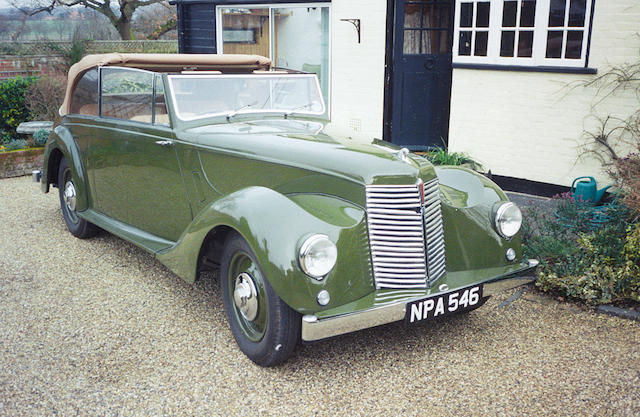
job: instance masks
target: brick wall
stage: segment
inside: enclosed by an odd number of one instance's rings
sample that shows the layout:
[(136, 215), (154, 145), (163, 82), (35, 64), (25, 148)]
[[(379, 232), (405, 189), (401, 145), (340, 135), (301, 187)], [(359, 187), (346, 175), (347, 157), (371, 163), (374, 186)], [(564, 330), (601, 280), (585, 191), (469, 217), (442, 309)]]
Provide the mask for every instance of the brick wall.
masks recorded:
[[(593, 130), (597, 120), (589, 115), (593, 113), (604, 115), (611, 114), (625, 118), (638, 108), (638, 101), (632, 91), (616, 94), (601, 102), (596, 88), (569, 88), (573, 83), (593, 79), (594, 75), (454, 69), (453, 73), (449, 149), (466, 152), (478, 159), (495, 174), (569, 186), (574, 177), (593, 174), (601, 182), (610, 182), (600, 163), (592, 158), (577, 159), (583, 151), (581, 136), (584, 130)], [(598, 0), (595, 6), (589, 67), (596, 68), (599, 73), (605, 72), (609, 66), (638, 61), (640, 48), (640, 7), (635, 0), (605, 1)]]
[(64, 58), (56, 56), (0, 56), (0, 80), (20, 76), (22, 77), (39, 74), (50, 74), (61, 68), (64, 64)]
[(32, 170), (42, 169), (43, 161), (44, 148), (37, 148), (14, 152), (0, 153), (0, 178), (5, 178), (14, 177), (31, 174)]

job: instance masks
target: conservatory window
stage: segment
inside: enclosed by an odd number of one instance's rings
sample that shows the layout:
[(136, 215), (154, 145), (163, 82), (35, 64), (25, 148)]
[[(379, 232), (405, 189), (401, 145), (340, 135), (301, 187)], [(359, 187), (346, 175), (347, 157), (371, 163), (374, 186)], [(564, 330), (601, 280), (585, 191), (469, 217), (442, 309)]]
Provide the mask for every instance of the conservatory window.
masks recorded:
[(220, 53), (256, 54), (269, 57), (275, 66), (317, 74), (325, 102), (328, 107), (329, 89), (329, 52), (330, 32), (329, 5), (324, 3), (235, 6), (217, 6), (217, 47)]

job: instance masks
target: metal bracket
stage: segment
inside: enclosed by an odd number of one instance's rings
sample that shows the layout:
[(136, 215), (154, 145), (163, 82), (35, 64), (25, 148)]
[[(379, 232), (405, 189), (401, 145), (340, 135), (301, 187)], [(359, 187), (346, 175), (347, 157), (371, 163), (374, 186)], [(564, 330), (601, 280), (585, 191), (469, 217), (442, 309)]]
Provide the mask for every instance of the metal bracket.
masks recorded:
[(342, 21), (348, 22), (353, 24), (357, 32), (358, 38), (358, 44), (362, 43), (361, 42), (361, 20), (359, 19), (339, 19)]

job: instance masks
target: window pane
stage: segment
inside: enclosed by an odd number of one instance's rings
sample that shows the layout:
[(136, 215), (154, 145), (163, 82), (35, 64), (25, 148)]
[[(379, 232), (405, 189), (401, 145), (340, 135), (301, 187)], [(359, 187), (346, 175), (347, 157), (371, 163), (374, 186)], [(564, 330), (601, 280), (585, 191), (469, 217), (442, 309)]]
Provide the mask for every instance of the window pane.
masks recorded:
[(78, 82), (71, 96), (70, 111), (71, 114), (80, 114), (98, 116), (98, 69), (93, 69), (86, 72)]
[(468, 31), (460, 31), (459, 40), (459, 49), (458, 54), (461, 55), (470, 56), (471, 54), (471, 36), (472, 32)]
[(413, 4), (407, 4), (405, 7), (405, 11), (404, 28), (417, 28), (421, 27), (421, 6)]
[(569, 22), (568, 26), (573, 27), (584, 27), (585, 22), (586, 4), (586, 0), (571, 0), (569, 12)]
[(565, 58), (570, 59), (580, 59), (582, 54), (583, 31), (567, 31), (567, 41), (565, 54)]
[(549, 19), (549, 27), (564, 26), (565, 18), (565, 14), (566, 0), (551, 0), (550, 4)]
[(452, 26), (450, 23), (450, 17), (451, 19), (450, 13), (451, 13), (450, 9), (450, 5), (445, 3), (440, 5), (440, 21), (438, 26), (442, 28), (448, 28)]
[[(269, 8), (263, 8), (249, 9), (247, 8), (222, 8), (222, 30), (223, 52), (226, 54), (234, 53), (239, 54), (255, 54), (270, 57), (270, 27)], [(271, 57), (278, 66), (279, 64), (276, 60)]]
[(438, 20), (439, 7), (432, 5), (423, 5), (422, 24), (422, 28), (435, 28), (439, 27)]
[(476, 27), (489, 27), (490, 2), (477, 2), (477, 6)]
[(535, 22), (535, 12), (536, 0), (523, 0), (521, 6), (520, 27), (533, 27)]
[(404, 32), (404, 42), (403, 53), (406, 55), (417, 54), (421, 54), (420, 45), (420, 30), (412, 29), (405, 29)]
[(505, 57), (514, 57), (514, 53), (515, 31), (502, 31), (501, 43), (500, 56)]
[(476, 36), (474, 50), (474, 56), (487, 56), (488, 32), (484, 31), (476, 32)]
[(547, 45), (546, 50), (546, 58), (561, 58), (562, 49), (563, 31), (548, 31)]
[(102, 78), (101, 87), (102, 92), (101, 97), (101, 115), (105, 116), (151, 123), (152, 119), (153, 73), (145, 71), (117, 68), (103, 68), (101, 71)]
[(518, 1), (504, 1), (503, 14), (502, 27), (516, 27), (516, 18)]
[(519, 35), (518, 48), (518, 57), (532, 57), (532, 52), (534, 32), (532, 31), (520, 31)]
[(451, 41), (449, 37), (450, 36), (450, 32), (446, 30), (444, 30), (440, 32), (440, 53), (449, 53), (451, 48)]
[(464, 2), (466, 3), (461, 3), (460, 22), (460, 27), (471, 27), (473, 20), (473, 3)]
[(438, 44), (438, 40), (439, 30), (426, 30), (422, 32), (422, 54), (436, 54), (439, 49)]
[[(292, 7), (272, 9), (274, 31), (272, 48), (274, 60), (278, 66), (316, 74), (322, 90), (324, 100), (328, 103), (329, 83), (329, 7)], [(264, 30), (269, 30), (267, 25)]]

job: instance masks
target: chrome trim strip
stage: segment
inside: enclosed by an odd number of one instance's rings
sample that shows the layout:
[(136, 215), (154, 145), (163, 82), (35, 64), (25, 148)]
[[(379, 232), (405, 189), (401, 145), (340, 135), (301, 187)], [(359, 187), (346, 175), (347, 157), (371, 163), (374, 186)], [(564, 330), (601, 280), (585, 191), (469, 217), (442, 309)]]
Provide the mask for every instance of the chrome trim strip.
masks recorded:
[[(392, 299), (389, 303), (364, 310), (328, 318), (320, 319), (314, 315), (303, 315), (302, 320), (302, 326), (301, 333), (303, 341), (314, 341), (373, 327), (397, 321), (404, 320), (406, 304), (411, 301), (424, 298), (424, 294), (414, 294), (408, 293), (407, 297), (396, 301)], [(530, 259), (526, 268), (517, 272), (515, 277), (509, 277), (503, 278), (499, 277), (494, 280), (490, 280), (483, 283), (483, 295), (488, 296), (534, 281), (535, 276), (520, 276), (533, 270), (538, 264), (538, 260)], [(384, 294), (389, 298), (393, 294)], [(386, 298), (381, 296), (380, 300)]]

